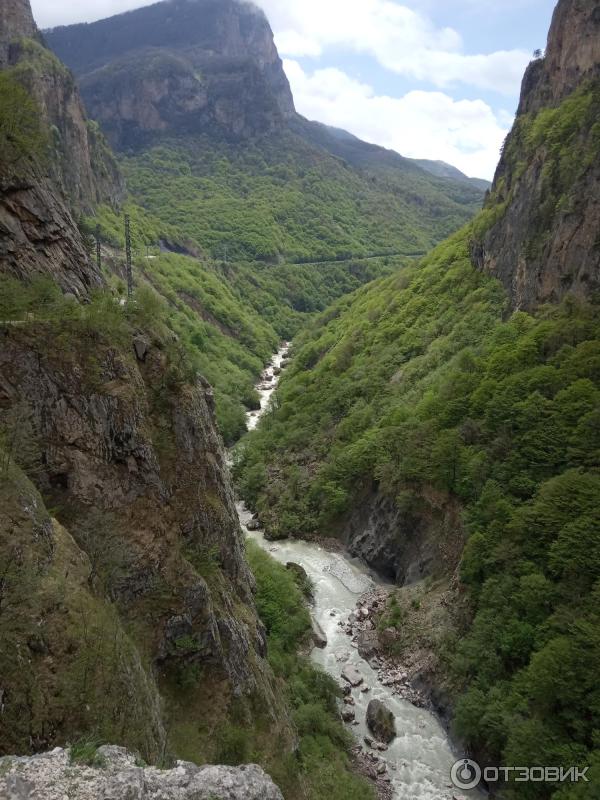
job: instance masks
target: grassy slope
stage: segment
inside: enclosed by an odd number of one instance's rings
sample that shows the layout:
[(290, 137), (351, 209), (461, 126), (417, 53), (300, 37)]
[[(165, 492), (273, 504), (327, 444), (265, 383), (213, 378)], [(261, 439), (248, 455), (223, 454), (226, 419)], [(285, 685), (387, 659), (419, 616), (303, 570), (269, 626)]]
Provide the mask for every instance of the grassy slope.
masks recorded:
[[(596, 677), (600, 646), (600, 520), (596, 503), (600, 490), (600, 318), (598, 306), (567, 299), (561, 307), (544, 307), (534, 316), (519, 312), (503, 319), (503, 291), (495, 282), (473, 270), (468, 255), (469, 242), (503, 210), (490, 208), (476, 221), (433, 252), (417, 267), (364, 288), (332, 307), (298, 343), (295, 363), (281, 386), (278, 407), (248, 440), (239, 471), (242, 488), (276, 535), (318, 532), (342, 519), (359, 486), (372, 483), (417, 519), (428, 516), (430, 491), (461, 503), (469, 537), (462, 563), (462, 579), (473, 605), (472, 619), (460, 640), (448, 643), (450, 676), (456, 693), (456, 729), (464, 740), (492, 762), (573, 765), (599, 762), (600, 699)], [(548, 172), (554, 174), (554, 192), (567, 203), (572, 143), (588, 116), (588, 103), (576, 98), (557, 111), (521, 121), (523, 142), (548, 143)], [(534, 783), (519, 789), (518, 797), (547, 798), (553, 790)], [(587, 796), (583, 786), (554, 791), (560, 798)], [(566, 175), (561, 188), (555, 177)]]

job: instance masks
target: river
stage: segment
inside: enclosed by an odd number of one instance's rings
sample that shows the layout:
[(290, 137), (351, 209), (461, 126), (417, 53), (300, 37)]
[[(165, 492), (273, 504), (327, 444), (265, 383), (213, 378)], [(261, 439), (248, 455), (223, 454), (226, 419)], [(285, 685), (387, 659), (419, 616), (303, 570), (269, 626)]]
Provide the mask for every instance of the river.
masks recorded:
[[(243, 503), (238, 503), (238, 511), (243, 531), (281, 563), (294, 562), (301, 565), (312, 579), (315, 589), (312, 614), (327, 636), (327, 646), (323, 649), (314, 648), (312, 659), (343, 685), (341, 674), (345, 664), (353, 665), (360, 672), (369, 691), (363, 694), (360, 686), (352, 690), (358, 725), (349, 726), (361, 744), (365, 736), (372, 736), (367, 729), (365, 718), (370, 699), (379, 699), (395, 714), (397, 735), (387, 751), (376, 755), (386, 764), (395, 798), (399, 800), (451, 800), (462, 795), (451, 788), (450, 771), (456, 759), (445, 731), (435, 716), (426, 710), (417, 707), (393, 694), (391, 689), (380, 684), (377, 674), (360, 655), (338, 622), (346, 620), (355, 609), (359, 596), (380, 581), (365, 565), (341, 553), (331, 553), (317, 544), (296, 540), (268, 542), (261, 531), (248, 533), (247, 525), (252, 516)], [(287, 349), (287, 344), (274, 357), (257, 388), (261, 397), (261, 410), (248, 413), (248, 429), (254, 429), (268, 407), (278, 382), (278, 372)]]

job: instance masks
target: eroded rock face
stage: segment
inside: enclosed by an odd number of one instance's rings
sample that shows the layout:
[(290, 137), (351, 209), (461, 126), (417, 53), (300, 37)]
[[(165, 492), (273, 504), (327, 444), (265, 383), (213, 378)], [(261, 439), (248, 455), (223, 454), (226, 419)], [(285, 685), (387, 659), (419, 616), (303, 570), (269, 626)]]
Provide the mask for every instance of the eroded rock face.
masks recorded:
[(139, 653), (114, 609), (90, 584), (91, 562), (67, 529), (51, 518), (38, 491), (21, 471), (3, 467), (0, 494), (0, 563), (3, 577), (0, 593), (0, 754), (43, 750), (84, 730), (94, 730), (113, 740), (125, 741), (149, 760), (158, 760), (164, 751), (166, 740), (159, 690), (152, 674), (146, 671)]
[(69, 209), (49, 180), (32, 171), (25, 177), (0, 177), (0, 272), (8, 273), (24, 281), (35, 275), (44, 275), (53, 278), (65, 292), (71, 292), (79, 297), (85, 297), (91, 289), (102, 284), (101, 276), (96, 270), (83, 246), (81, 237)]
[(459, 562), (464, 541), (458, 508), (453, 502), (431, 490), (425, 490), (420, 508), (415, 512), (402, 511), (393, 500), (377, 492), (373, 492), (365, 496), (345, 522), (344, 529), (344, 538), (350, 554), (361, 558), (375, 570), (400, 586), (414, 583), (427, 576), (443, 572)]
[(119, 747), (105, 746), (99, 749), (96, 756), (99, 766), (94, 768), (70, 763), (70, 751), (60, 749), (28, 758), (0, 758), (0, 795), (8, 800), (64, 800), (67, 796), (79, 800), (284, 800), (281, 792), (261, 768), (255, 765), (237, 767), (213, 766), (200, 767), (186, 762), (178, 762), (175, 768), (167, 770), (139, 766), (134, 755)]
[(207, 133), (233, 139), (245, 138), (277, 129), (294, 113), (293, 98), (266, 17), (256, 6), (235, 0), (176, 0), (155, 5), (89, 25), (78, 25), (52, 30), (47, 36), (50, 46), (78, 75), (87, 107), (94, 118), (101, 122), (113, 145), (122, 148), (144, 146), (155, 134), (167, 131), (181, 133)]
[(33, 164), (26, 159), (12, 165), (0, 164), (0, 271), (24, 279), (38, 273), (50, 276), (66, 291), (85, 297), (91, 288), (101, 284), (101, 278), (84, 247), (73, 216), (91, 211), (98, 203), (118, 204), (124, 195), (124, 184), (114, 158), (97, 126), (87, 119), (73, 76), (43, 44), (32, 17), (29, 0), (4, 0), (0, 8), (0, 69), (19, 68), (13, 73), (38, 103), (42, 120), (52, 143), (52, 158)]
[[(600, 112), (600, 6), (587, 0), (560, 0), (554, 14), (545, 57), (532, 62), (525, 74), (517, 121), (507, 141), (486, 207), (499, 217), (483, 235), (478, 235), (472, 245), (472, 257), (475, 265), (501, 280), (507, 291), (514, 309), (530, 310), (545, 302), (557, 303), (569, 292), (584, 298), (600, 288), (600, 162), (594, 125)], [(560, 107), (577, 89), (591, 92), (592, 104), (576, 131), (553, 149), (543, 142), (538, 146), (532, 145), (522, 133), (523, 126), (542, 110)]]
[(10, 50), (16, 39), (24, 36), (33, 38), (37, 36), (37, 30), (32, 13), (29, 0), (4, 0), (0, 5), (0, 68), (4, 68), (9, 62)]
[[(110, 593), (123, 620), (137, 632), (136, 642), (159, 675), (173, 677), (202, 671), (202, 683), (214, 682), (222, 699), (258, 695), (263, 711), (286, 726), (286, 713), (279, 708), (265, 656), (265, 631), (257, 618), (252, 597), (253, 580), (244, 558), (242, 537), (227, 472), (224, 453), (213, 415), (212, 394), (203, 384), (169, 383), (169, 361), (156, 342), (139, 362), (133, 343), (124, 352), (95, 334), (70, 336), (68, 351), (56, 346), (53, 326), (34, 324), (0, 327), (0, 409), (27, 403), (42, 451), (42, 466), (35, 479), (57, 509), (83, 552), (97, 556), (104, 536), (110, 549), (115, 549), (115, 563), (110, 563)], [(47, 746), (66, 741), (60, 709), (48, 704), (37, 716), (36, 725), (48, 733)], [(8, 685), (6, 689), (5, 708), (16, 699)], [(96, 522), (107, 521), (94, 538)], [(26, 738), (15, 751), (28, 749)]]
[(562, 100), (580, 86), (582, 82), (600, 77), (600, 6), (590, 0), (560, 0), (555, 10), (549, 34), (545, 58), (530, 65), (528, 72), (524, 79), (523, 90), (518, 113), (536, 112), (541, 108), (556, 106)]

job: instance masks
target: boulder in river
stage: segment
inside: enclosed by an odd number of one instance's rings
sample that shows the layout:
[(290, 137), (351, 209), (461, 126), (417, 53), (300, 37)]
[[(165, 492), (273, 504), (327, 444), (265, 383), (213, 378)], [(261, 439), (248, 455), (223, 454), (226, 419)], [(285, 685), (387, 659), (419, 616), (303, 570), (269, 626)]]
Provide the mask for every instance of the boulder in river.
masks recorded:
[(307, 599), (313, 600), (314, 590), (313, 584), (306, 570), (301, 565), (294, 562), (286, 562), (286, 569), (291, 572), (298, 587)]
[(356, 687), (363, 683), (364, 678), (360, 673), (354, 666), (350, 664), (346, 664), (342, 670), (341, 677), (351, 685), (351, 686)]
[(327, 646), (328, 642), (327, 637), (321, 626), (317, 620), (313, 618), (312, 621), (312, 640), (314, 644), (317, 648), (323, 649)]
[(357, 640), (359, 656), (367, 661), (377, 654), (379, 644), (377, 632), (372, 630), (359, 632)]
[(256, 531), (260, 530), (261, 526), (260, 521), (257, 519), (252, 518), (246, 525), (247, 530), (250, 531)]
[(388, 744), (395, 738), (396, 734), (395, 718), (393, 714), (381, 701), (374, 699), (368, 704), (366, 719), (369, 729), (378, 740)]

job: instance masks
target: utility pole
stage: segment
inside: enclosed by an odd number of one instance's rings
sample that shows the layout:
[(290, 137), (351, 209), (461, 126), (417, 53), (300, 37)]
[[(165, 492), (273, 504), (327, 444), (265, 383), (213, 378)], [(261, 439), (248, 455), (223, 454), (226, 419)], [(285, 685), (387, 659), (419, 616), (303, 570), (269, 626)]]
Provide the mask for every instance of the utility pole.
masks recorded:
[(101, 254), (100, 231), (100, 226), (97, 224), (95, 233), (96, 253), (96, 258), (98, 270), (100, 273), (101, 269)]
[(131, 241), (130, 221), (130, 217), (127, 213), (125, 216), (125, 234), (126, 256), (127, 295), (130, 300), (133, 293), (133, 277), (132, 264)]

